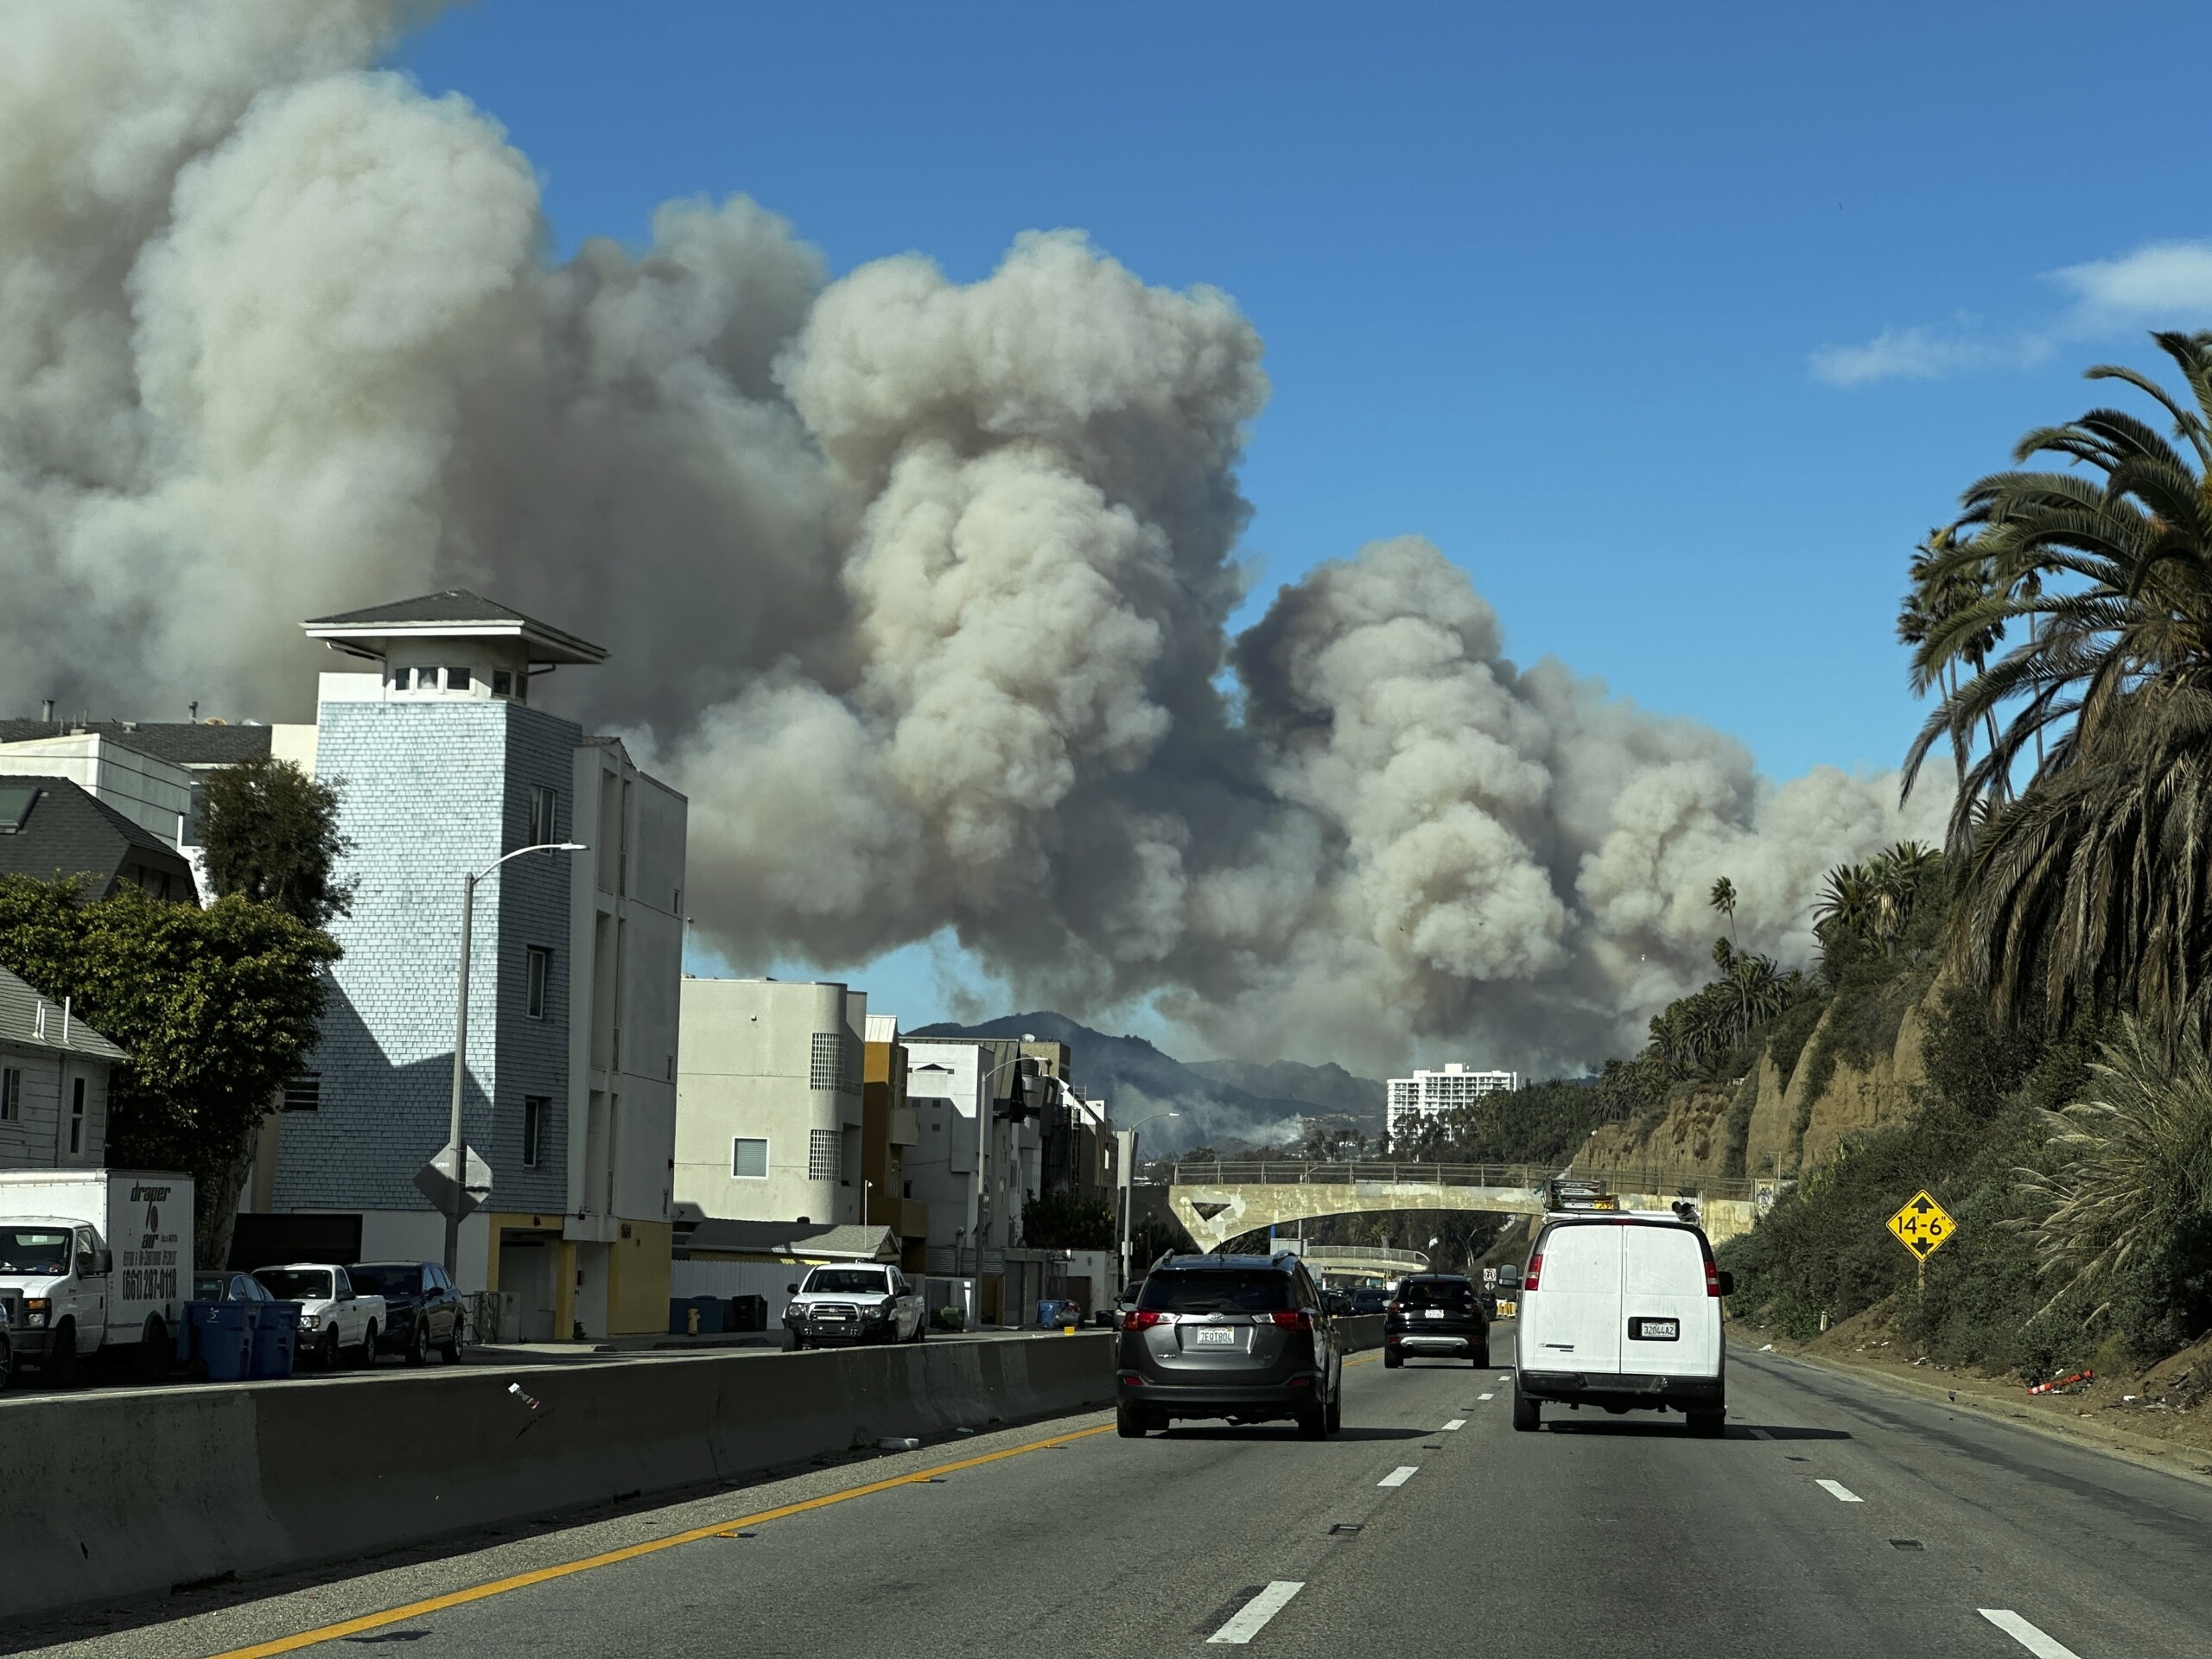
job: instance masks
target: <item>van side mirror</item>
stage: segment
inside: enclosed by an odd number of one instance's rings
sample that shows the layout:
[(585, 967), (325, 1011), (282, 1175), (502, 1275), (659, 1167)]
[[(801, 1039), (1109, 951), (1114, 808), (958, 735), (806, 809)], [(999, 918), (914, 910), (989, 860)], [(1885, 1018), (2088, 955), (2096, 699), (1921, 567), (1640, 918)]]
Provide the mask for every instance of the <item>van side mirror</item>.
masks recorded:
[(1725, 1298), (1731, 1296), (1735, 1293), (1735, 1280), (1732, 1271), (1724, 1269), (1719, 1271), (1717, 1275), (1718, 1286), (1720, 1295)]

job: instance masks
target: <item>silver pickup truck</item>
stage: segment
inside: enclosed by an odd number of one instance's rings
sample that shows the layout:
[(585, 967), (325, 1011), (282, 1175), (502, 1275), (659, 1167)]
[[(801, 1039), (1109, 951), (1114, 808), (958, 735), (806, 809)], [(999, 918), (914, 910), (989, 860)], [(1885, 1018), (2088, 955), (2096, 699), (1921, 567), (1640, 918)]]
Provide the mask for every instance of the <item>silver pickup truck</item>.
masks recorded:
[(297, 1352), (302, 1359), (312, 1359), (327, 1370), (336, 1370), (344, 1353), (353, 1364), (366, 1367), (374, 1364), (378, 1333), (386, 1323), (386, 1303), (381, 1295), (357, 1294), (344, 1268), (334, 1264), (299, 1263), (257, 1268), (252, 1275), (277, 1300), (300, 1302)]

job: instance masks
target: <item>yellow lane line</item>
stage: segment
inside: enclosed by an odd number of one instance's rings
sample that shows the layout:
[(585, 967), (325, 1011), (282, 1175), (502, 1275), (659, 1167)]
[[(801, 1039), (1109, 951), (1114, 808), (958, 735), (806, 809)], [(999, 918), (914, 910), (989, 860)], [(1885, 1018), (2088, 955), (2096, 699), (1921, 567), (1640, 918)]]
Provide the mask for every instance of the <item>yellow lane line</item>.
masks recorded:
[(511, 1576), (213, 1656), (213, 1659), (266, 1659), (598, 1568), (623, 1562), (710, 1537), (729, 1537), (738, 1530), (874, 1494), (951, 1472), (978, 1467), (1038, 1450), (1056, 1448), (1114, 1430), (1109, 1423), (953, 1462), (731, 1519), (721, 1520), (664, 1537)]

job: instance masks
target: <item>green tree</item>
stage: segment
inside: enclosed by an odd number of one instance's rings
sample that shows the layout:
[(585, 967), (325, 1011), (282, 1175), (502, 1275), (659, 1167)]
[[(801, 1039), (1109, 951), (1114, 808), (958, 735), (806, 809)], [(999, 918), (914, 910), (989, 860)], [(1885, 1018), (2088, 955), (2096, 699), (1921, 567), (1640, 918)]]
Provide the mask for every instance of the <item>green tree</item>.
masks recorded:
[(1714, 882), (1709, 896), (1709, 902), (1713, 908), (1726, 916), (1731, 931), (1730, 937), (1732, 944), (1738, 938), (1734, 917), (1738, 898), (1731, 880), (1724, 875)]
[(353, 843), (337, 830), (338, 790), (334, 784), (309, 777), (289, 761), (262, 759), (218, 770), (207, 774), (200, 831), (210, 881), (217, 895), (237, 895), (283, 911), (311, 928), (321, 928), (350, 911), (353, 886), (340, 880), (336, 870)]
[(71, 999), (77, 1015), (124, 1049), (131, 1060), (117, 1070), (111, 1091), (107, 1160), (112, 1166), (181, 1170), (195, 1178), (197, 1249), (201, 1266), (220, 1266), (227, 1256), (232, 1224), (257, 1127), (282, 1083), (296, 1073), (315, 1042), (328, 988), (325, 968), (340, 954), (332, 939), (272, 906), (228, 896), (208, 908), (155, 902), (131, 887), (99, 902), (85, 902), (79, 883), (0, 876), (0, 961), (50, 1000)]
[[(2069, 470), (2014, 470), (1984, 478), (1966, 493), (1959, 531), (1919, 575), (1923, 587), (1982, 571), (1980, 594), (1935, 620), (1913, 655), (1915, 689), (1927, 691), (1961, 663), (1975, 669), (1944, 694), (1907, 755), (1907, 791), (1935, 741), (1986, 727), (1993, 735), (1967, 771), (1948, 838), (1959, 885), (1951, 940), (1955, 961), (2009, 1019), (2033, 1014), (2062, 1024), (2082, 1010), (2137, 1007), (2170, 1046), (2184, 1029), (2212, 1033), (2212, 885), (2202, 878), (2212, 836), (2212, 333), (2153, 335), (2188, 385), (2180, 397), (2135, 370), (2101, 365), (2088, 378), (2119, 380), (2151, 397), (2172, 422), (2173, 442), (2137, 415), (2106, 407), (2025, 435), (2014, 457), (2060, 456)], [(2028, 639), (1994, 661), (1975, 665), (1974, 641), (2015, 618), (2029, 619)], [(2048, 737), (2031, 785), (2008, 800), (2004, 783)]]
[(1116, 1245), (1112, 1205), (1102, 1200), (1086, 1200), (1072, 1192), (1046, 1193), (1024, 1202), (1021, 1212), (1021, 1236), (1026, 1248), (1050, 1249), (1107, 1249)]

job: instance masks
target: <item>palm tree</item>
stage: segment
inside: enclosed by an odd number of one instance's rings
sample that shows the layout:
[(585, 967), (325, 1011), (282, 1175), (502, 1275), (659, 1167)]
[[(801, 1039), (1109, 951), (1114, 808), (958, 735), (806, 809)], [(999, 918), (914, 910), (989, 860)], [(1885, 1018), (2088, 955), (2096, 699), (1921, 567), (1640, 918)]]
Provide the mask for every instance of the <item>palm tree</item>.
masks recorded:
[(2052, 1305), (2076, 1288), (2108, 1292), (2088, 1318), (2106, 1312), (2113, 1283), (2166, 1244), (2212, 1221), (2212, 1065), (2202, 1044), (2184, 1038), (2171, 1052), (2140, 1021), (2123, 1016), (2117, 1036), (2092, 1065), (2088, 1097), (2046, 1116), (2057, 1166), (2050, 1176), (2027, 1175), (2023, 1185), (2039, 1211), (2028, 1223), (2048, 1275), (2064, 1275)]
[(1726, 917), (1730, 925), (1732, 943), (1737, 939), (1734, 916), (1738, 895), (1730, 880), (1724, 875), (1714, 881), (1709, 897), (1710, 905)]
[[(2014, 456), (2059, 455), (2080, 470), (1996, 473), (1967, 490), (1959, 529), (1918, 573), (1927, 589), (1981, 573), (1982, 596), (1933, 619), (1913, 658), (1916, 690), (1950, 684), (1907, 755), (1907, 791), (1935, 741), (1986, 727), (1993, 736), (1966, 771), (1948, 836), (1960, 878), (1951, 937), (1955, 959), (1988, 988), (2001, 1012), (2065, 1019), (2079, 1007), (2139, 1006), (2169, 1043), (2185, 1027), (2212, 1030), (2212, 333), (2154, 334), (2188, 385), (2184, 398), (2133, 369), (2101, 365), (2088, 378), (2120, 380), (2152, 397), (2172, 421), (2175, 442), (2129, 412), (2103, 408), (2023, 437)], [(1961, 680), (1955, 673), (1987, 630), (2023, 616), (2031, 620), (2027, 639)], [(2003, 782), (2032, 743), (2045, 743), (2031, 788), (2008, 801)]]

